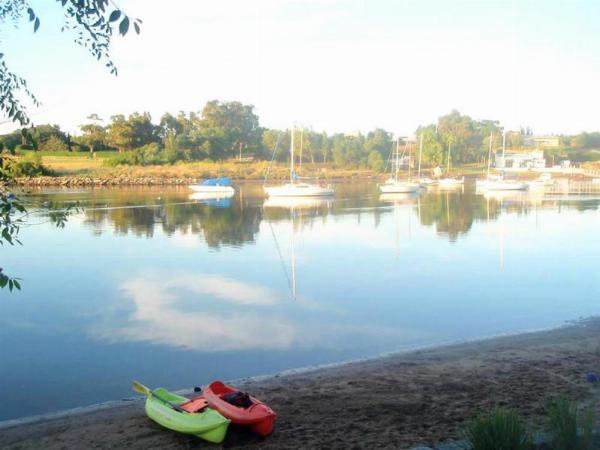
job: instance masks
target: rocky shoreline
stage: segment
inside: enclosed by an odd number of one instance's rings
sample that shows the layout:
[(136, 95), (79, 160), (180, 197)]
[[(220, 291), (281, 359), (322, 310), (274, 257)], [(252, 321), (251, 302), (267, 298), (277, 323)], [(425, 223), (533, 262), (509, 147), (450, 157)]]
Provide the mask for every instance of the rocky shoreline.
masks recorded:
[(103, 177), (85, 177), (63, 176), (56, 177), (46, 176), (40, 177), (21, 177), (14, 180), (15, 184), (21, 186), (61, 186), (65, 187), (84, 186), (132, 186), (177, 185), (187, 185), (199, 181), (195, 178), (187, 177), (138, 177), (118, 176), (113, 178)]

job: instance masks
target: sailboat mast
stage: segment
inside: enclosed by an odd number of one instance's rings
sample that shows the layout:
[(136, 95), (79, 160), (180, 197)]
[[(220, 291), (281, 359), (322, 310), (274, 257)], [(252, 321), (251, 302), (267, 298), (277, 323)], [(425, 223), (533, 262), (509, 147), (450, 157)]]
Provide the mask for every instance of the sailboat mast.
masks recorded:
[(294, 208), (292, 208), (291, 215), (292, 230), (291, 245), (292, 260), (291, 261), (292, 283), (292, 294), (293, 300), (296, 300), (296, 275), (295, 252), (295, 228), (294, 223), (295, 213)]
[(291, 132), (291, 144), (290, 151), (291, 155), (290, 166), (290, 179), (291, 183), (294, 183), (294, 130), (294, 126), (293, 125)]
[(302, 167), (303, 151), (303, 133), (304, 127), (302, 127), (301, 130), (301, 135), (300, 150), (299, 165), (299, 169), (300, 171)]
[(399, 162), (399, 137), (398, 137), (396, 142), (395, 159), (395, 169), (394, 176), (396, 182), (398, 180)]
[(418, 177), (420, 180), (421, 174), (421, 164), (423, 145), (423, 134), (421, 131), (420, 138), (419, 152), (418, 169)]
[(407, 145), (408, 143), (408, 179), (412, 178), (411, 177), (411, 169), (412, 151), (412, 143), (408, 142)]
[(488, 156), (487, 175), (488, 179), (490, 176), (491, 158), (492, 152), (493, 132), (490, 133), (489, 147)]
[(450, 162), (451, 148), (451, 144), (449, 141), (448, 148), (447, 165), (447, 172), (449, 175), (450, 167)]

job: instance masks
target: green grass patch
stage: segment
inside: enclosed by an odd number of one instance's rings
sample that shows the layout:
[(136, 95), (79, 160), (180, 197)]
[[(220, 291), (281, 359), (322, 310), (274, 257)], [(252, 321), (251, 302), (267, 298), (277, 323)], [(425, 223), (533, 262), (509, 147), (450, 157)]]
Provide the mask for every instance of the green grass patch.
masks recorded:
[(473, 420), (467, 429), (465, 434), (468, 442), (473, 450), (524, 450), (532, 448), (532, 441), (530, 436), (522, 419), (516, 412), (504, 409), (496, 409), (490, 413), (482, 415)]
[(582, 410), (578, 409), (578, 404), (563, 397), (549, 402), (547, 406), (548, 423), (547, 424), (552, 449), (557, 450), (591, 450), (593, 445), (593, 434), (595, 419), (594, 409), (590, 407)]

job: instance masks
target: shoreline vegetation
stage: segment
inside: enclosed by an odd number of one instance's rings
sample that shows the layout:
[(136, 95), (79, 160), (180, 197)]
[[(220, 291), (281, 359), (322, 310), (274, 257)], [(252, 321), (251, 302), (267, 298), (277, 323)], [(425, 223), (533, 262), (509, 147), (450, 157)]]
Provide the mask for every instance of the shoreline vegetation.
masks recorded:
[[(439, 444), (463, 439), (465, 429), (474, 417), (497, 407), (509, 409), (519, 414), (530, 429), (543, 432), (547, 426), (545, 411), (548, 400), (561, 396), (597, 408), (599, 392), (593, 383), (586, 381), (586, 374), (600, 366), (600, 319), (592, 318), (552, 330), (533, 332), (450, 345), (311, 370), (292, 372), (240, 382), (240, 387), (261, 397), (280, 414), (275, 433), (265, 442), (234, 427), (224, 444), (228, 448), (338, 448), (367, 445), (371, 448), (408, 448), (425, 445), (433, 447)], [(197, 445), (196, 438), (166, 431), (145, 417), (141, 401), (133, 401), (119, 406), (1, 428), (0, 447), (4, 449), (43, 448), (48, 450), (81, 447), (92, 449), (126, 447), (131, 449), (188, 447)]]
[[(214, 100), (207, 102), (201, 111), (175, 114), (166, 113), (155, 123), (148, 112), (111, 116), (107, 121), (92, 113), (81, 126), (79, 132), (72, 135), (62, 130), (58, 125), (42, 124), (25, 128), (0, 136), (0, 178), (18, 178), (22, 184), (179, 184), (174, 178), (182, 180), (226, 176), (238, 179), (262, 179), (271, 162), (275, 162), (270, 179), (286, 179), (290, 174), (284, 167), (288, 166), (291, 130), (265, 128), (261, 125), (252, 105)], [(377, 176), (389, 172), (390, 158), (395, 148), (402, 148), (401, 167), (416, 169), (418, 151), (420, 155), (419, 163), (425, 175), (438, 166), (453, 175), (464, 175), (477, 165), (479, 174), (484, 174), (489, 152), (495, 154), (506, 146), (507, 151), (523, 151), (542, 150), (547, 163), (554, 165), (562, 161), (592, 164), (600, 159), (600, 133), (583, 133), (573, 136), (555, 136), (541, 147), (531, 129), (507, 130), (497, 120), (476, 120), (453, 109), (434, 123), (419, 126), (414, 132), (415, 138), (400, 136), (379, 127), (364, 134), (357, 131), (330, 134), (307, 127), (295, 127), (294, 142), (298, 175), (323, 179)], [(51, 181), (51, 177), (68, 177), (73, 179)], [(127, 182), (123, 178), (140, 178), (133, 183)], [(31, 178), (40, 178), (39, 182), (32, 183)]]

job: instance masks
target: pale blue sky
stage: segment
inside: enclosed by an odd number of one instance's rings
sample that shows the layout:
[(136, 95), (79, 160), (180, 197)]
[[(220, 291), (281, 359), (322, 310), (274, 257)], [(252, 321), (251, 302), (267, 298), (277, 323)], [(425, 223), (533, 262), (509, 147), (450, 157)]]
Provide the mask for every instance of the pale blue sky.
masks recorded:
[(18, 30), (5, 27), (0, 36), (9, 66), (25, 77), (44, 105), (31, 113), (36, 123), (53, 122), (73, 132), (89, 113), (96, 112), (105, 118), (118, 112), (150, 111), (156, 121), (164, 111), (200, 110), (208, 99), (235, 100), (254, 104), (264, 126), (286, 127), (295, 122), (320, 130), (335, 131), (368, 130), (378, 126), (405, 134), (455, 108), (476, 118), (497, 118), (509, 127), (532, 126), (537, 133), (570, 133), (600, 128), (595, 106), (600, 103), (600, 30), (600, 3), (595, 1), (518, 0), (407, 0), (403, 1), (329, 0), (225, 0), (187, 1), (121, 0), (117, 3), (129, 14), (144, 20), (142, 34), (114, 39), (113, 54), (120, 76), (113, 77), (83, 49), (72, 44), (72, 34), (60, 33), (61, 11), (56, 1), (32, 0), (43, 22), (38, 34), (32, 35), (30, 24), (23, 22)]

